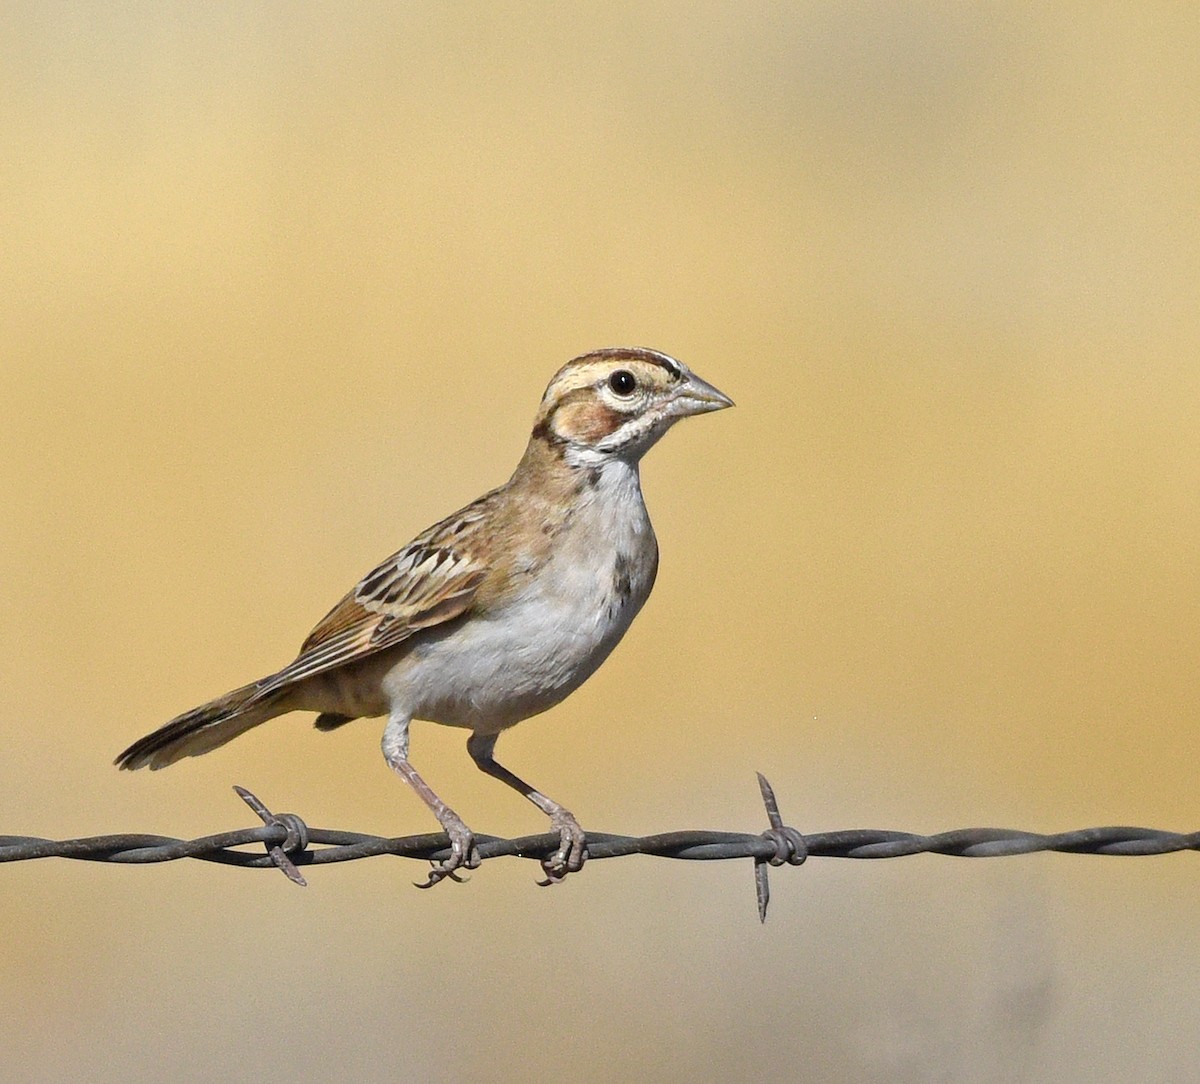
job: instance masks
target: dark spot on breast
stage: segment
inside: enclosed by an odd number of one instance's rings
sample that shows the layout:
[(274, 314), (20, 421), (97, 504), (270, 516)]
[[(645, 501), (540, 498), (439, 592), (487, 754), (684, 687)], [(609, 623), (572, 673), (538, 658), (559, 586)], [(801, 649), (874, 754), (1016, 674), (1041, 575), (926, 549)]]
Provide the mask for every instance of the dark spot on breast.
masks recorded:
[(631, 562), (624, 554), (619, 553), (614, 562), (611, 592), (607, 604), (607, 616), (610, 621), (615, 620), (628, 603), (632, 592)]
[(613, 600), (618, 607), (623, 607), (628, 600), (632, 592), (631, 564), (627, 556), (623, 553), (618, 553), (614, 562), (612, 591), (613, 589)]

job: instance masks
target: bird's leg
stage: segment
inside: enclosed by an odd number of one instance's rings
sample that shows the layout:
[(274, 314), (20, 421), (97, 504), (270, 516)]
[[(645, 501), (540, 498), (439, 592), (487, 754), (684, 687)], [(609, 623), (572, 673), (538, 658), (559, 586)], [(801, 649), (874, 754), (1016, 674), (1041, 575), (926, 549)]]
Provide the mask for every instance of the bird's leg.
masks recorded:
[(426, 882), (416, 885), (421, 888), (431, 887), (447, 877), (453, 880), (463, 880), (456, 872), (459, 868), (472, 869), (479, 867), (480, 859), (471, 831), (454, 811), (441, 799), (413, 768), (408, 759), (409, 736), (408, 731), (410, 720), (407, 716), (392, 716), (385, 729), (382, 741), (382, 751), (387, 762), (418, 795), (432, 811), (448, 835), (451, 846), (451, 857), (444, 863), (431, 863), (433, 867)]
[(549, 816), (552, 827), (560, 835), (560, 847), (554, 855), (540, 860), (547, 877), (541, 884), (546, 885), (560, 882), (570, 873), (580, 870), (587, 856), (585, 833), (571, 812), (521, 779), (496, 761), (493, 754), (498, 735), (472, 733), (467, 744), (468, 751), (478, 768), (516, 790)]

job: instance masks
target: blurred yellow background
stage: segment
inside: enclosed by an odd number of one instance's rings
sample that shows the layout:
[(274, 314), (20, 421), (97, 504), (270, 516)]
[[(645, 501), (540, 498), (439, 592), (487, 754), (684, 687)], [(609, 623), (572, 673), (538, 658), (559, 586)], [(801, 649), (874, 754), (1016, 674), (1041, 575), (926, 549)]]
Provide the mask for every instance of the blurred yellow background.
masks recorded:
[[(644, 344), (674, 353), (737, 400), (738, 410), (681, 425), (643, 464), (644, 485), (663, 553), (657, 592), (608, 665), (567, 703), (505, 737), (501, 758), (603, 831), (766, 827), (752, 772), (772, 778), (787, 820), (803, 831), (880, 826), (923, 832), (992, 823), (1047, 832), (1110, 822), (1197, 829), (1200, 488), (1200, 25), (1187, 5), (735, 4), (252, 5), (11, 3), (0, 10), (0, 501), (0, 832), (64, 837), (129, 830), (192, 836), (251, 823), (232, 782), (317, 825), (401, 835), (434, 825), (378, 755), (378, 722), (323, 736), (297, 715), (163, 773), (117, 774), (112, 756), (176, 712), (285, 663), (315, 620), (374, 562), (510, 473), (548, 377), (567, 357), (604, 344)], [(0, 1079), (17, 1081), (536, 1080), (1194, 1080), (1199, 1009), (1195, 855), (1135, 860), (1045, 855), (978, 862), (929, 857), (882, 863), (821, 861), (775, 874), (771, 919), (758, 927), (748, 863), (599, 862), (552, 892), (534, 888), (534, 865), (497, 860), (463, 885), (417, 893), (418, 865), (383, 859), (312, 870), (304, 892), (274, 874), (189, 864), (134, 869), (45, 861), (0, 870)], [(414, 763), (481, 833), (542, 831), (537, 812), (471, 766), (459, 732), (417, 724)]]

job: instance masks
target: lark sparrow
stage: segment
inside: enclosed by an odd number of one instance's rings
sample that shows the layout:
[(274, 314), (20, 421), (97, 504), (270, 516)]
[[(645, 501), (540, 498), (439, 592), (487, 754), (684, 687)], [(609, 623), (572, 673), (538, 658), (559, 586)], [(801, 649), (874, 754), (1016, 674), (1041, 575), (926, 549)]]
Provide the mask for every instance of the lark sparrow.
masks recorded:
[(468, 752), (479, 768), (517, 790), (549, 816), (562, 844), (543, 864), (550, 882), (580, 868), (585, 857), (585, 835), (571, 812), (494, 761), (493, 751), (500, 732), (557, 704), (591, 675), (615, 647), (648, 597), (656, 576), (659, 552), (640, 488), (639, 459), (679, 419), (732, 406), (730, 399), (666, 354), (642, 348), (609, 348), (578, 357), (561, 367), (545, 391), (525, 453), (509, 481), (427, 530), (368, 574), (309, 634), (296, 659), (281, 670), (183, 714), (127, 748), (115, 761), (121, 769), (162, 768), (184, 757), (205, 753), (269, 719), (296, 710), (317, 711), (316, 727), (326, 732), (360, 717), (388, 716), (381, 745), (388, 764), (422, 797), (448, 834), (452, 856), (435, 866), (425, 886), (479, 864), (471, 832), (409, 762), (409, 724), (414, 717), (470, 730)]

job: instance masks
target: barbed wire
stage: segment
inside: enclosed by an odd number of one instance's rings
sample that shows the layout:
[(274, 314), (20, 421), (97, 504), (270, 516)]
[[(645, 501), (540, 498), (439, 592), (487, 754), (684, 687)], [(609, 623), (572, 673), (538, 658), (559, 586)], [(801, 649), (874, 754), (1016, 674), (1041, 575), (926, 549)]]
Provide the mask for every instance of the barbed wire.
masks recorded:
[[(587, 859), (593, 861), (636, 854), (690, 861), (753, 859), (759, 916), (764, 922), (770, 897), (768, 867), (801, 864), (811, 857), (882, 859), (926, 853), (972, 858), (1009, 856), (1043, 852), (1135, 856), (1158, 855), (1200, 848), (1200, 832), (1185, 834), (1138, 827), (1100, 827), (1050, 834), (995, 828), (967, 828), (926, 835), (891, 830), (857, 829), (804, 834), (784, 824), (770, 783), (759, 773), (758, 780), (770, 827), (760, 834), (721, 831), (685, 830), (638, 837), (587, 831)], [(309, 827), (296, 814), (274, 814), (247, 789), (235, 786), (234, 790), (263, 821), (263, 825), (186, 840), (151, 834), (116, 834), (55, 841), (36, 837), (0, 835), (0, 863), (53, 857), (120, 864), (151, 864), (188, 858), (250, 868), (278, 868), (299, 886), (307, 883), (297, 867), (337, 863), (387, 855), (442, 863), (451, 853), (445, 832), (393, 837)], [(477, 834), (475, 838), (480, 860), (508, 856), (547, 862), (562, 844), (558, 833), (509, 838)], [(253, 845), (265, 845), (265, 855), (236, 849)]]

